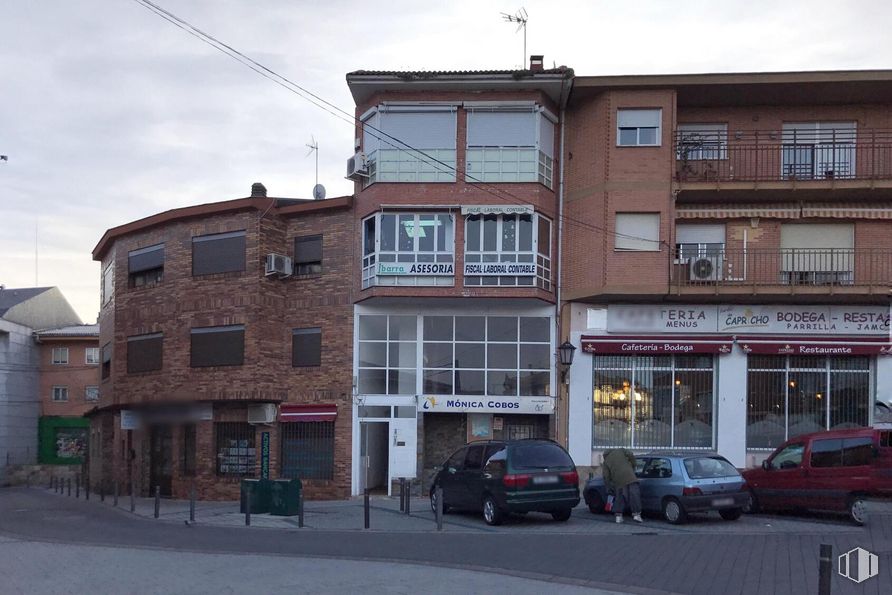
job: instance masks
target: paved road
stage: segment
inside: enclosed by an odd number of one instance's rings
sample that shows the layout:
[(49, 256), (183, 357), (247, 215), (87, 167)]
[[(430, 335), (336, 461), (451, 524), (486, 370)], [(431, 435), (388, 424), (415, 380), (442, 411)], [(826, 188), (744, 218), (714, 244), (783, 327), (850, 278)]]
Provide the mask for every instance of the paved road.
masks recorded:
[[(131, 548), (148, 548), (209, 554), (251, 554), (255, 556), (317, 557), (421, 565), (429, 570), (431, 565), (460, 570), (478, 570), (552, 582), (551, 590), (577, 585), (634, 593), (763, 594), (817, 593), (817, 559), (820, 542), (833, 544), (835, 554), (860, 546), (880, 555), (880, 576), (858, 585), (834, 575), (833, 593), (892, 593), (892, 517), (879, 515), (865, 529), (825, 522), (823, 532), (794, 533), (722, 533), (712, 530), (719, 525), (707, 522), (688, 526), (685, 532), (666, 532), (636, 528), (636, 533), (622, 533), (605, 521), (589, 522), (590, 531), (561, 533), (523, 530), (522, 526), (506, 527), (497, 532), (459, 531), (441, 533), (416, 531), (330, 531), (318, 529), (274, 529), (159, 523), (91, 502), (56, 496), (41, 489), (0, 489), (0, 535), (28, 542), (10, 548), (29, 547), (42, 542), (116, 547), (136, 557)], [(406, 583), (422, 589), (444, 585), (439, 570), (423, 573), (421, 582)]]

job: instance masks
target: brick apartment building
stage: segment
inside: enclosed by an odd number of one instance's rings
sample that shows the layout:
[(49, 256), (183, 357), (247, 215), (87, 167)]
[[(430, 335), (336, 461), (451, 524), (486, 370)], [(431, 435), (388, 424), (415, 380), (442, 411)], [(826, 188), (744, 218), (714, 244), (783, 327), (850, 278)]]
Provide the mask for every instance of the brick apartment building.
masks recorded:
[(353, 411), (352, 494), (365, 489), (391, 491), (395, 478), (419, 477), (425, 489), (433, 471), (455, 449), (472, 439), (550, 436), (553, 432), (556, 321), (558, 152), (561, 114), (570, 89), (573, 72), (565, 67), (543, 70), (540, 55), (527, 71), (405, 72), (358, 71), (346, 75), (356, 105), (357, 129), (353, 247), (354, 316), (353, 365), (356, 389)]
[[(159, 486), (162, 494), (186, 498), (194, 481), (200, 499), (237, 498), (240, 477), (301, 477), (308, 497), (343, 498), (350, 490), (353, 304), (350, 281), (353, 259), (350, 197), (316, 201), (267, 197), (263, 184), (254, 184), (250, 197), (171, 210), (107, 230), (95, 248), (92, 257), (102, 263), (99, 404), (91, 416), (92, 445), (90, 472), (92, 483), (117, 481), (126, 486), (132, 476), (139, 494)], [(288, 275), (286, 257), (292, 260), (293, 274)]]
[(716, 449), (738, 466), (753, 466), (785, 439), (811, 431), (871, 424), (875, 399), (889, 400), (892, 381), (889, 333), (889, 304), (892, 264), (892, 71), (576, 77), (566, 114), (566, 195), (564, 201), (563, 270), (564, 327), (580, 350), (570, 372), (569, 449), (578, 465), (596, 464), (607, 447)]

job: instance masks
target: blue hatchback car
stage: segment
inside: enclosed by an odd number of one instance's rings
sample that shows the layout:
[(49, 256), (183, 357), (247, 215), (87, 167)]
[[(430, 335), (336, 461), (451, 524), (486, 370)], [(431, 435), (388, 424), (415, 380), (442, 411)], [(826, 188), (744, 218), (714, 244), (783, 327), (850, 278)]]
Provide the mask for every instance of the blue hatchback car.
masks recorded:
[[(667, 521), (674, 524), (684, 523), (689, 513), (716, 510), (724, 520), (735, 520), (740, 517), (750, 498), (745, 481), (736, 468), (724, 458), (714, 453), (690, 453), (655, 452), (636, 456), (636, 475), (639, 479), (643, 512), (659, 514)], [(595, 477), (587, 481), (582, 495), (591, 513), (604, 513), (608, 494), (603, 478)]]

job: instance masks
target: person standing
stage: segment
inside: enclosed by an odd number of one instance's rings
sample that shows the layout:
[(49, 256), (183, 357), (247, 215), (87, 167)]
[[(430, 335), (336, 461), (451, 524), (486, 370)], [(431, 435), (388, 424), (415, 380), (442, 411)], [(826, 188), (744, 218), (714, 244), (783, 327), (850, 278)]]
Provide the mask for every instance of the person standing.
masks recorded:
[(640, 487), (635, 471), (636, 460), (632, 452), (624, 448), (605, 450), (602, 466), (602, 472), (607, 488), (615, 493), (615, 499), (613, 507), (617, 524), (623, 522), (623, 513), (627, 502), (632, 512), (634, 522), (642, 523)]

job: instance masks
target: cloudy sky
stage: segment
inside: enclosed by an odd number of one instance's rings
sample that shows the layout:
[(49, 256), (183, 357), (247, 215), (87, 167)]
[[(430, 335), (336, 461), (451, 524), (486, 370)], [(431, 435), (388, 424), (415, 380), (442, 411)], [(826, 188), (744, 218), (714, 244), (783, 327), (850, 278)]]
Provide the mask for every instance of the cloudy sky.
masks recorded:
[[(274, 196), (309, 197), (314, 183), (314, 163), (305, 145), (314, 137), (319, 145), (319, 178), (331, 197), (349, 193), (353, 186), (343, 178), (346, 158), (352, 151), (353, 128), (255, 73), (150, 12), (134, 0), (2, 0), (0, 6), (0, 153), (9, 156), (0, 166), (0, 283), (8, 287), (59, 286), (86, 323), (95, 320), (99, 305), (99, 268), (90, 253), (106, 229), (171, 208), (247, 196), (252, 182), (262, 181)], [(355, 69), (496, 69), (520, 66), (524, 38), (499, 16), (524, 6), (529, 14), (527, 53), (544, 53), (547, 66), (567, 64), (583, 75), (650, 73), (892, 68), (892, 4), (886, 0), (784, 0), (534, 1), (424, 1), (154, 0), (157, 4), (342, 108), (353, 109), (344, 74)]]

